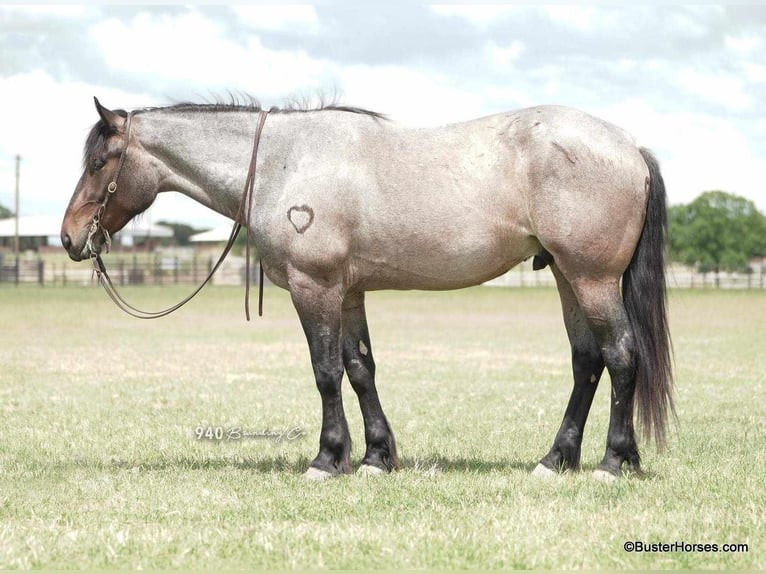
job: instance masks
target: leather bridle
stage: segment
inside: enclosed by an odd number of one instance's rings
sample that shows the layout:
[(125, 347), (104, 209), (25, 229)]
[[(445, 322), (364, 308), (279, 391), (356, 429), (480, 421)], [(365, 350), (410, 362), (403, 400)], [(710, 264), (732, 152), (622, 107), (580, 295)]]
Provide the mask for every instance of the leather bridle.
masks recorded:
[[(86, 243), (90, 250), (95, 272), (100, 283), (116, 306), (129, 315), (142, 319), (153, 319), (167, 316), (189, 302), (211, 279), (223, 262), (233, 246), (243, 225), (239, 223), (243, 215), (247, 231), (246, 242), (246, 272), (245, 312), (248, 322), (250, 318), (249, 300), (250, 282), (250, 242), (249, 231), (255, 180), (258, 148), (268, 112), (261, 109), (259, 113), (259, 122), (255, 133), (251, 159), (239, 208), (230, 236), (221, 255), (205, 279), (193, 292), (178, 303), (162, 311), (148, 312), (137, 308), (128, 303), (118, 292), (108, 273), (99, 253), (92, 246), (92, 237), (100, 230), (103, 234), (108, 251), (111, 241), (109, 233), (101, 224), (101, 219), (110, 197), (117, 191), (117, 183), (127, 155), (132, 117), (132, 112), (127, 115), (125, 133), (125, 144), (112, 180), (107, 186), (105, 196), (94, 216)], [(259, 267), (259, 287), (258, 314), (262, 317), (263, 307), (263, 270), (262, 263)]]
[(110, 198), (117, 191), (117, 183), (126, 158), (132, 122), (133, 113), (128, 113), (126, 120), (125, 135), (125, 145), (120, 154), (119, 160), (111, 181), (106, 188), (103, 201), (100, 204), (92, 220), (88, 235), (86, 241), (86, 245), (89, 249), (92, 259), (96, 252), (92, 240), (97, 232), (101, 231), (104, 238), (107, 251), (108, 253), (111, 246), (111, 238), (109, 232), (105, 229), (101, 223), (101, 219)]

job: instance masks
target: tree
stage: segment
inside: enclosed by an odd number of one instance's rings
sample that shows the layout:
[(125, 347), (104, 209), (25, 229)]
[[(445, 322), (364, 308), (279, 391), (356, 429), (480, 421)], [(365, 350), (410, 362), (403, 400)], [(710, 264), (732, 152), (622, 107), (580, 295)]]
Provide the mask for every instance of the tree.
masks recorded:
[(190, 244), (189, 237), (199, 232), (200, 231), (187, 224), (163, 221), (157, 223), (172, 228), (173, 232), (173, 235), (176, 245), (181, 246), (187, 246)]
[(9, 218), (13, 216), (13, 212), (1, 204), (0, 205), (0, 219), (2, 219)]
[(754, 257), (766, 255), (766, 216), (760, 213), (753, 202), (745, 198), (721, 191), (706, 191), (687, 205), (672, 206), (669, 210), (669, 231), (671, 247), (671, 258), (676, 261), (699, 268), (703, 272), (714, 271), (717, 277), (721, 271), (749, 271), (749, 264)]

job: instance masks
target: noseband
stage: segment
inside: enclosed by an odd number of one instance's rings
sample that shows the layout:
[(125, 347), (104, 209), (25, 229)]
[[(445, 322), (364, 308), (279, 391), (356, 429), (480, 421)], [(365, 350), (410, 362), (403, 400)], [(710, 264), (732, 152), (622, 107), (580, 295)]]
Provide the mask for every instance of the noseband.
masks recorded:
[[(246, 272), (245, 312), (248, 322), (250, 318), (249, 300), (250, 282), (250, 242), (249, 231), (259, 143), (268, 112), (262, 110), (259, 114), (259, 121), (255, 134), (251, 159), (239, 208), (229, 239), (220, 257), (202, 283), (189, 295), (178, 303), (162, 311), (150, 312), (144, 311), (131, 305), (119, 294), (107, 272), (103, 260), (93, 247), (92, 238), (100, 230), (104, 237), (108, 252), (111, 242), (110, 233), (101, 225), (101, 218), (110, 198), (117, 190), (117, 184), (127, 153), (132, 117), (132, 113), (128, 113), (125, 134), (125, 146), (122, 150), (118, 164), (111, 182), (107, 185), (106, 194), (92, 221), (86, 244), (90, 248), (91, 258), (99, 283), (103, 285), (108, 295), (118, 308), (131, 316), (142, 319), (152, 319), (167, 316), (187, 303), (209, 282), (232, 248), (242, 227), (239, 222), (243, 217), (247, 228), (246, 243)], [(259, 265), (259, 287), (258, 314), (262, 317), (263, 301), (263, 267)]]

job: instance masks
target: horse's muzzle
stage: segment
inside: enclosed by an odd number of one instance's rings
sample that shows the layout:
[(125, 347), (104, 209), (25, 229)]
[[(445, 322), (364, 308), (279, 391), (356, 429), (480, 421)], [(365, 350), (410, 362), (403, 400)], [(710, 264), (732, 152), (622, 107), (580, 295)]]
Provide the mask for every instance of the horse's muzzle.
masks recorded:
[(61, 237), (61, 238), (62, 245), (68, 252), (72, 244), (71, 238), (68, 233), (62, 232)]
[(63, 248), (66, 250), (70, 258), (75, 261), (82, 261), (81, 254), (82, 248), (76, 248), (70, 234), (62, 229), (60, 237)]
[(98, 241), (95, 237), (92, 242), (93, 246), (89, 245), (89, 242), (83, 238), (78, 240), (77, 236), (73, 238), (68, 232), (62, 230), (60, 238), (63, 247), (71, 259), (77, 262), (89, 259), (93, 249), (98, 253), (104, 241)]

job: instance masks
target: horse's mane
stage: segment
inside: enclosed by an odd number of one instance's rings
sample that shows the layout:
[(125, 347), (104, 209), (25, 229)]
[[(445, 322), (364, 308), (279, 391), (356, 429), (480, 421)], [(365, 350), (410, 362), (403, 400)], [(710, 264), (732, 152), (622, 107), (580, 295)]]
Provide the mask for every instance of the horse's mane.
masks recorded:
[[(216, 99), (211, 102), (200, 103), (185, 101), (172, 104), (168, 106), (144, 108), (133, 113), (142, 113), (161, 110), (168, 111), (203, 112), (260, 112), (264, 109), (259, 100), (248, 94), (230, 94), (228, 100)], [(322, 111), (338, 111), (370, 116), (375, 119), (383, 120), (388, 118), (381, 113), (358, 107), (344, 105), (338, 102), (337, 97), (327, 102), (321, 95), (318, 103), (314, 103), (309, 99), (297, 99), (289, 100), (282, 107), (274, 106), (268, 109), (269, 113), (289, 114), (294, 113), (304, 113)]]
[[(163, 111), (191, 112), (195, 113), (240, 112), (252, 113), (264, 110), (258, 99), (248, 94), (236, 93), (229, 93), (227, 101), (217, 97), (212, 101), (200, 103), (184, 101), (165, 106), (146, 107), (133, 110), (134, 115)], [(329, 101), (320, 96), (317, 104), (308, 99), (300, 100), (296, 99), (290, 100), (284, 105), (280, 107), (275, 106), (268, 109), (269, 113), (288, 114), (328, 111), (336, 111), (369, 116), (376, 120), (388, 120), (387, 116), (381, 113), (357, 107), (340, 104), (336, 97)], [(102, 153), (108, 137), (113, 134), (112, 129), (100, 119), (91, 129), (86, 139), (83, 156), (83, 165), (86, 169), (91, 158)], [(123, 117), (127, 117), (127, 111), (119, 109), (113, 111)]]

